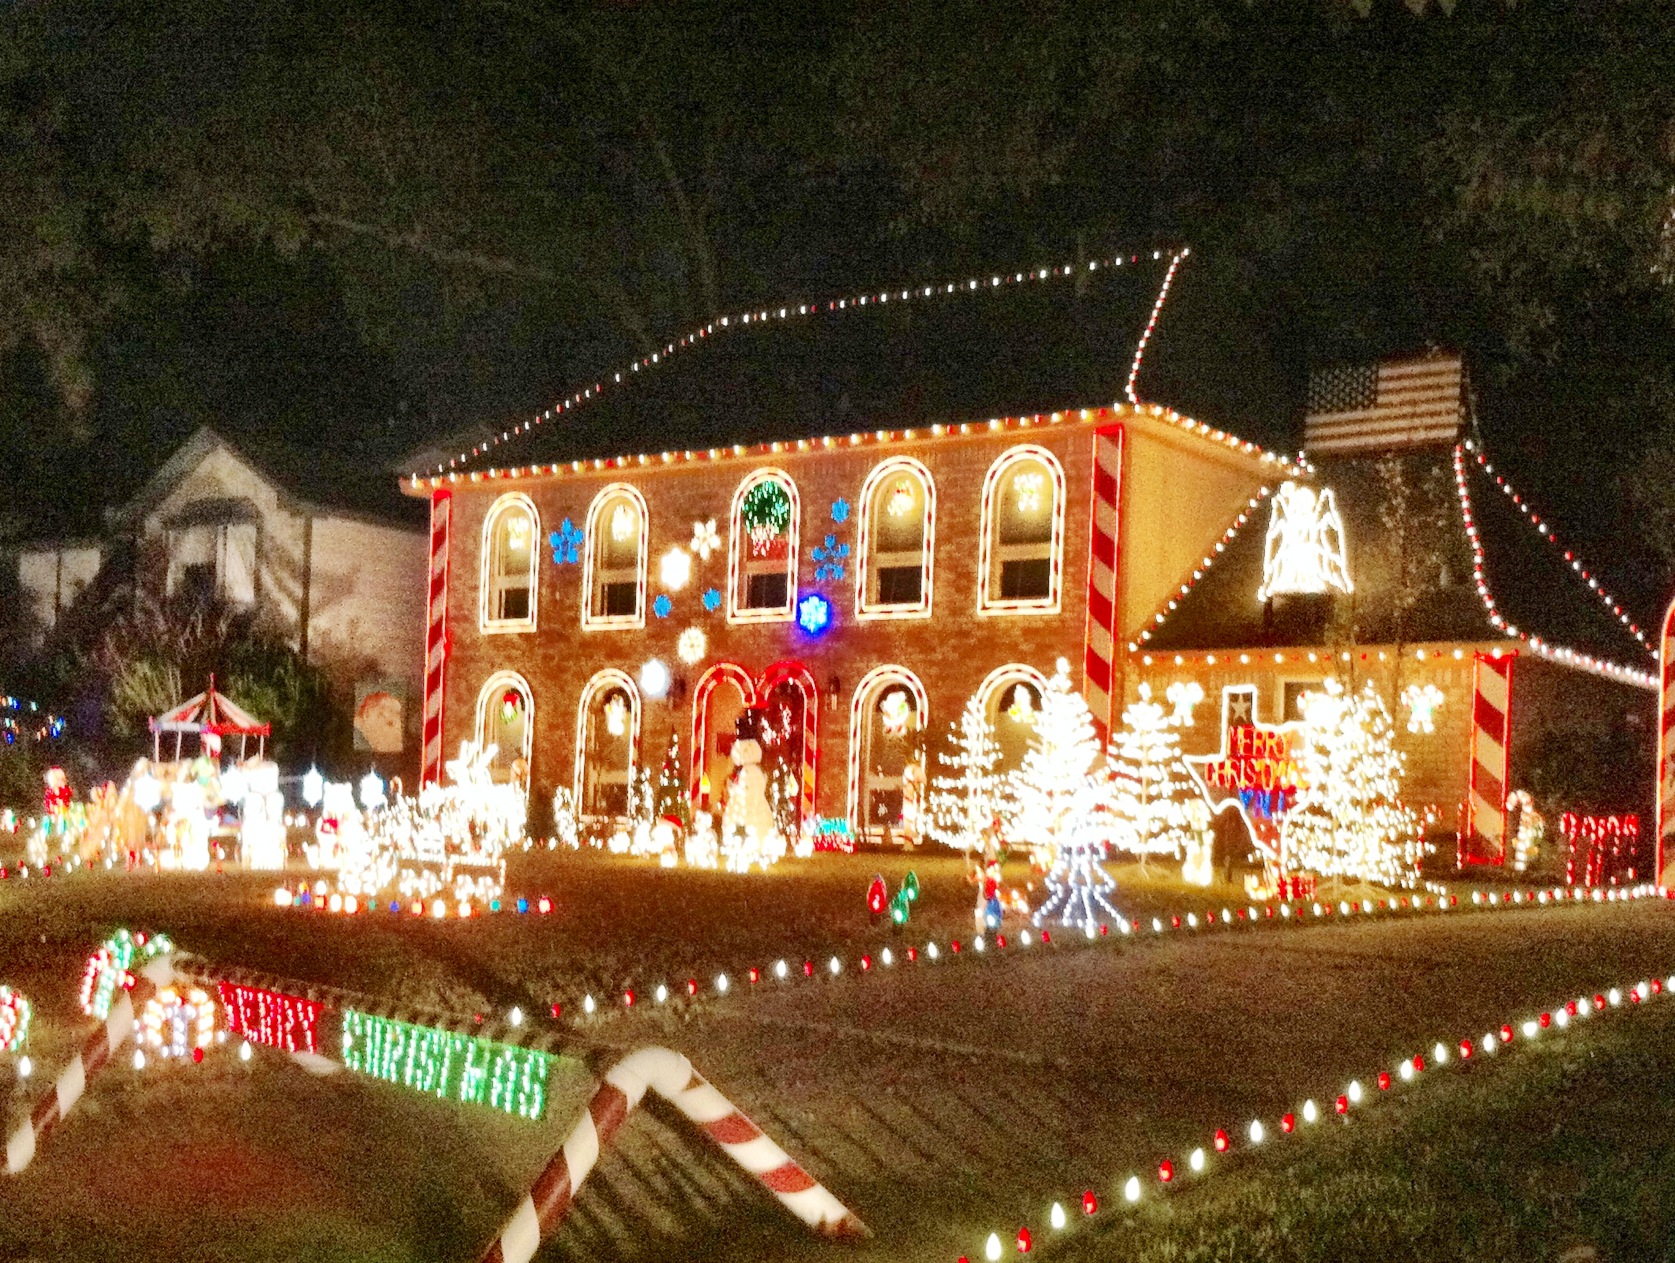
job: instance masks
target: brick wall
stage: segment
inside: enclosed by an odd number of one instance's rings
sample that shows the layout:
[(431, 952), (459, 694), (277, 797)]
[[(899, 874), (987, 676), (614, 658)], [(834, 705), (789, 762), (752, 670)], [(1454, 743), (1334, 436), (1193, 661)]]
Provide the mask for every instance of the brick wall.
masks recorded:
[[(819, 687), (817, 815), (846, 816), (851, 705), (856, 684), (874, 667), (892, 663), (909, 669), (925, 686), (934, 749), (986, 675), (1005, 664), (1022, 662), (1050, 675), (1057, 658), (1067, 658), (1079, 680), (1085, 621), (1094, 431), (1121, 419), (1130, 429), (1129, 451), (1149, 452), (1145, 487), (1125, 486), (1125, 510), (1142, 497), (1146, 583), (1124, 585), (1131, 620), (1147, 617), (1182, 575), (1169, 570), (1176, 550), (1188, 569), (1273, 468), (1248, 448), (1188, 430), (1170, 420), (1108, 413), (970, 427), (970, 434), (782, 445), (782, 451), (693, 460), (651, 458), (615, 468), (561, 467), (557, 475), (455, 480), (448, 615), (450, 643), (444, 745), (449, 754), (474, 733), (480, 690), (496, 671), (515, 671), (529, 681), (534, 707), (531, 782), (538, 797), (573, 781), (578, 701), (589, 678), (607, 666), (634, 675), (653, 656), (669, 665), (677, 680), (667, 700), (645, 699), (640, 757), (656, 768), (672, 729), (680, 734), (690, 768), (691, 691), (707, 666), (735, 662), (754, 677), (782, 659), (804, 663)], [(1055, 454), (1066, 475), (1062, 598), (1057, 613), (982, 616), (976, 611), (983, 480), (995, 459), (1020, 442), (1040, 445)], [(834, 625), (820, 637), (808, 636), (793, 622), (730, 626), (723, 608), (710, 613), (700, 602), (706, 589), (727, 590), (728, 513), (739, 481), (764, 466), (782, 469), (796, 482), (801, 501), (798, 593), (820, 592), (833, 606)], [(878, 461), (909, 455), (929, 468), (937, 491), (931, 616), (862, 622), (855, 605), (862, 485)], [(645, 628), (584, 630), (581, 625), (583, 565), (555, 565), (544, 541), (567, 518), (581, 530), (596, 492), (617, 481), (635, 485), (650, 506)], [(530, 496), (539, 515), (540, 555), (535, 630), (485, 633), (479, 626), (484, 523), (498, 497), (513, 490)], [(716, 518), (723, 547), (706, 562), (694, 558), (693, 580), (681, 591), (668, 593), (673, 611), (659, 619), (650, 606), (660, 592), (657, 560), (672, 547), (690, 544), (694, 522)], [(852, 548), (842, 580), (815, 582), (811, 552), (829, 533)], [(684, 628), (702, 628), (709, 651), (696, 667), (680, 663), (675, 644)], [(835, 523), (830, 510), (841, 496), (853, 510), (846, 523)]]

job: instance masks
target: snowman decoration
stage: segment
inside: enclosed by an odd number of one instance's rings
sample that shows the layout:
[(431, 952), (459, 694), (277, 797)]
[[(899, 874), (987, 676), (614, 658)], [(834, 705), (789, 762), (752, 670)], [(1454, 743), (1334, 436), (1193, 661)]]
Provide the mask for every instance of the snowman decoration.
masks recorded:
[(774, 815), (767, 793), (767, 776), (762, 767), (763, 751), (760, 736), (761, 715), (748, 710), (738, 720), (735, 740), (729, 753), (735, 768), (729, 778), (727, 796), (722, 816), (721, 849), (724, 864), (728, 871), (746, 872), (754, 862), (765, 869), (785, 854), (786, 840), (778, 834)]

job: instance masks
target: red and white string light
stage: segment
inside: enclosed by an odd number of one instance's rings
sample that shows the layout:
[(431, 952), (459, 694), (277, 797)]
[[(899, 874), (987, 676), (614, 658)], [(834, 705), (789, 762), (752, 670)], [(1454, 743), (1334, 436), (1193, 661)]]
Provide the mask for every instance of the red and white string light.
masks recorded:
[[(1607, 888), (1555, 887), (1473, 892), (1468, 903), (1443, 888), (1375, 899), (1269, 903), (1154, 916), (1148, 923), (1138, 918), (1116, 922), (1095, 921), (1084, 933), (1029, 929), (914, 944), (894, 942), (854, 955), (811, 953), (782, 957), (769, 966), (709, 969), (703, 982), (697, 975), (647, 986), (623, 982), (612, 991), (551, 1003), (551, 1018), (575, 1024), (616, 1012), (758, 992), (771, 986), (892, 972), (895, 968), (987, 958), (992, 955), (1086, 941), (1094, 942), (1265, 925), (1302, 927), (1371, 916), (1521, 909), (1582, 903), (1605, 904), (1675, 897), (1675, 893), (1647, 883), (1629, 887)], [(330, 898), (304, 903), (299, 894), (276, 906), (356, 916), (376, 910)], [(540, 916), (555, 911), (551, 898), (507, 900), (496, 912), (517, 904)], [(403, 906), (399, 916), (434, 918), (435, 914), (420, 901)]]
[(1200, 564), (1192, 573), (1152, 616), (1151, 625), (1143, 629), (1134, 640), (1128, 643), (1129, 653), (1137, 652), (1166, 621), (1168, 616), (1210, 570), (1216, 558), (1223, 554), (1263, 500), (1272, 493), (1272, 488), (1265, 483), (1248, 502), (1245, 510), (1241, 511), (1213, 547), (1212, 552), (1205, 555)]
[[(1328, 1093), (1320, 1104), (1310, 1097), (1297, 1109), (1269, 1122), (1253, 1118), (1242, 1128), (1215, 1130), (1208, 1146), (1195, 1148), (1181, 1161), (1165, 1156), (1145, 1176), (1130, 1174), (1121, 1186), (1124, 1204), (1134, 1204), (1149, 1196), (1159, 1196), (1195, 1176), (1211, 1173), (1222, 1159), (1311, 1128), (1330, 1115), (1346, 1120), (1378, 1097), (1412, 1085), (1446, 1067), (1499, 1055), (1512, 1045), (1557, 1037), (1575, 1023), (1627, 1004), (1636, 1009), (1658, 996), (1675, 993), (1675, 976), (1652, 978), (1577, 997), (1536, 1013), (1508, 1021), (1484, 1034), (1437, 1041), (1430, 1050), (1398, 1060), (1393, 1067), (1370, 1073), (1366, 1084), (1355, 1078), (1334, 1095)], [(973, 1256), (989, 1263), (1034, 1250), (1039, 1241), (1060, 1234), (1072, 1226), (1062, 1201), (1053, 1200), (1043, 1212), (1044, 1223), (1026, 1224), (1005, 1236), (993, 1231), (974, 1255), (959, 1255), (959, 1263), (971, 1263)], [(1099, 1215), (1099, 1196), (1091, 1189), (1080, 1194), (1083, 1220)]]
[[(735, 314), (718, 316), (698, 327), (665, 343), (662, 349), (630, 361), (627, 366), (559, 400), (556, 404), (515, 425), (436, 466), (436, 474), (463, 467), (475, 458), (551, 420), (597, 400), (609, 390), (632, 380), (636, 375), (662, 366), (678, 354), (707, 344), (710, 338), (733, 329), (898, 303), (979, 293), (1140, 264), (1140, 252), (1075, 263), (949, 281), (849, 295), (813, 303), (781, 304)], [(1134, 385), (1142, 363), (1144, 349), (1157, 322), (1174, 274), (1190, 250), (1183, 248), (1172, 253), (1165, 278), (1139, 345), (1128, 381), (1126, 397), (1135, 404)], [(1150, 259), (1161, 260), (1165, 251), (1154, 248)], [(422, 476), (415, 472), (409, 476), (416, 485)]]
[[(1466, 452), (1470, 450), (1484, 470), (1531, 520), (1537, 531), (1558, 548), (1550, 530), (1506, 484), (1469, 439), (1454, 448), (1454, 472), (1462, 517), (1473, 553), (1473, 581), (1492, 626), (1529, 646), (1537, 655), (1562, 664), (1582, 669), (1606, 678), (1654, 690), (1659, 685), (1656, 674), (1617, 664), (1564, 646), (1556, 646), (1509, 623), (1500, 612), (1486, 580), (1484, 547), (1474, 516), (1467, 479)], [(1656, 657), (1644, 635), (1569, 550), (1563, 550), (1566, 561), (1598, 593), (1609, 611)]]

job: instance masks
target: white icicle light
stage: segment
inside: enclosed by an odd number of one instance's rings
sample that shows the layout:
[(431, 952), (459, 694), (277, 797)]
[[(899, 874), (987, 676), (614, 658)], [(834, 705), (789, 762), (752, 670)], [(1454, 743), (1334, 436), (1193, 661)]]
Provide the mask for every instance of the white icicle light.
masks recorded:
[(1063, 1230), (1066, 1225), (1066, 1213), (1061, 1203), (1055, 1202), (1050, 1209), (1049, 1222), (1051, 1227), (1056, 1230)]
[(1141, 1191), (1140, 1181), (1137, 1176), (1130, 1175), (1124, 1186), (1124, 1195), (1126, 1200), (1131, 1203), (1136, 1203), (1140, 1199)]
[(1205, 1167), (1206, 1159), (1204, 1150), (1200, 1147), (1194, 1149), (1189, 1157), (1189, 1167), (1194, 1172), (1202, 1172)]

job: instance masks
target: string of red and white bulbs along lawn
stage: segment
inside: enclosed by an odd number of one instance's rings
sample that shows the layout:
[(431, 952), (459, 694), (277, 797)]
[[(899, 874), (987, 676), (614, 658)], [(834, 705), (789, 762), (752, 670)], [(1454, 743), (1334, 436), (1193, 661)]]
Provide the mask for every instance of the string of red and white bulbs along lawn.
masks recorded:
[[(1145, 1173), (1130, 1173), (1120, 1183), (1120, 1204), (1130, 1206), (1212, 1173), (1222, 1161), (1311, 1128), (1327, 1118), (1347, 1119), (1378, 1097), (1412, 1085), (1442, 1069), (1498, 1055), (1513, 1044), (1554, 1037), (1576, 1022), (1621, 1006), (1626, 1001), (1636, 1008), (1656, 997), (1675, 992), (1674, 974), (1610, 987), (1507, 1022), (1483, 1034), (1437, 1040), (1428, 1052), (1420, 1051), (1370, 1075), (1365, 1085), (1358, 1077), (1318, 1102), (1312, 1097), (1277, 1119), (1253, 1118), (1241, 1127), (1215, 1129), (1207, 1144), (1179, 1157), (1163, 1157)], [(1077, 1218), (1085, 1222), (1099, 1215), (1103, 1205), (1097, 1191), (1088, 1188), (1079, 1195), (1048, 1202), (1039, 1220), (1002, 1232), (990, 1232), (975, 1256), (989, 1263), (1014, 1255), (1027, 1254), (1069, 1230)], [(1080, 1216), (1066, 1210), (1066, 1202), (1080, 1206)], [(958, 1263), (972, 1263), (972, 1254), (961, 1254)]]
[[(549, 1004), (549, 1020), (574, 1024), (600, 1020), (610, 1015), (757, 993), (763, 988), (847, 976), (869, 977), (902, 966), (981, 960), (997, 953), (1090, 942), (1117, 942), (1144, 937), (1246, 927), (1301, 927), (1380, 915), (1434, 915), (1451, 911), (1535, 909), (1588, 902), (1599, 904), (1667, 898), (1672, 893), (1650, 884), (1612, 888), (1552, 887), (1493, 892), (1474, 891), (1466, 905), (1444, 890), (1372, 899), (1287, 902), (1182, 912), (1113, 922), (1092, 921), (1082, 933), (1024, 929), (918, 943), (887, 942), (858, 954), (803, 953), (781, 957), (768, 966), (716, 967), (671, 982), (668, 978), (646, 985), (624, 982), (597, 995), (590, 991)], [(351, 916), (366, 916), (375, 910), (335, 893), (317, 901), (311, 891), (294, 893), (281, 886), (285, 908)], [(552, 915), (557, 907), (549, 896), (491, 902), (491, 914), (514, 909), (537, 916)], [(418, 900), (392, 915), (441, 919)], [(512, 1027), (522, 1027), (530, 1016), (513, 1007), (504, 1018)]]

